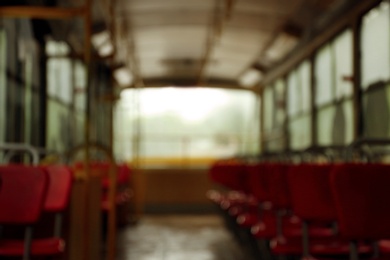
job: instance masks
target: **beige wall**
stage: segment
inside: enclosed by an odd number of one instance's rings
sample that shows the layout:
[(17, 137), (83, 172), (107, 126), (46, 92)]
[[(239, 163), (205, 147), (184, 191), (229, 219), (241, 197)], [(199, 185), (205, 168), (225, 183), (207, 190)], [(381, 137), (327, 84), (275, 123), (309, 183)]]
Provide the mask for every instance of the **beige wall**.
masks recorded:
[(210, 210), (212, 205), (206, 198), (206, 193), (212, 186), (207, 174), (208, 169), (146, 169), (141, 172), (134, 173), (134, 182), (135, 200), (139, 208), (142, 208), (144, 212), (160, 212), (164, 213), (165, 210), (170, 212), (181, 211), (195, 212), (198, 211)]

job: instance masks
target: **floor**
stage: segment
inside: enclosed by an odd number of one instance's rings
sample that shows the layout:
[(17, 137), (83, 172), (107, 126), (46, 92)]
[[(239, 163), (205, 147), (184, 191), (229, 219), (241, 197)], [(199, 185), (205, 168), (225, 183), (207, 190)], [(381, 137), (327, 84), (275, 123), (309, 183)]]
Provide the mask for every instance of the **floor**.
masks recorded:
[(121, 230), (119, 234), (119, 245), (118, 260), (247, 260), (249, 259), (227, 230), (225, 229), (221, 218), (216, 215), (149, 215), (143, 217), (136, 225), (127, 227)]

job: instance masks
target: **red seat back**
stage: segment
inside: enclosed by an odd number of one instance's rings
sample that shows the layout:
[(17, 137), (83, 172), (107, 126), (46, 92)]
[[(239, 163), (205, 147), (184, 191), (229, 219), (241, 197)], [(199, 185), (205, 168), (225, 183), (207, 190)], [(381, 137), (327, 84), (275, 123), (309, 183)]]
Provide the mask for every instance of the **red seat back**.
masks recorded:
[(0, 166), (0, 177), (1, 181), (0, 194), (0, 223), (5, 224), (31, 224), (37, 221), (40, 215), (43, 205), (46, 193), (48, 181), (47, 173), (40, 169), (32, 167), (13, 165), (8, 166)]
[(131, 176), (131, 168), (126, 164), (122, 164), (118, 166), (118, 183), (121, 184), (125, 184), (125, 185), (129, 183)]
[(268, 182), (268, 165), (264, 163), (258, 162), (247, 165), (248, 179), (248, 187), (251, 194), (260, 202), (265, 202), (269, 201), (270, 197), (270, 194)]
[(271, 203), (275, 209), (287, 209), (291, 208), (290, 194), (288, 185), (287, 180), (287, 173), (290, 166), (286, 164), (279, 163), (267, 164), (268, 170), (267, 169), (268, 176), (269, 193)]
[(288, 181), (290, 189), (292, 206), (293, 210), (296, 215), (304, 220), (311, 221), (324, 221), (329, 222), (337, 220), (336, 210), (332, 196), (330, 184), (330, 173), (333, 168), (333, 165), (327, 164), (319, 165), (321, 164), (302, 164), (300, 165), (295, 165), (290, 167), (288, 175)]
[(49, 185), (44, 207), (45, 211), (58, 212), (63, 211), (67, 207), (69, 200), (73, 178), (72, 173), (68, 167), (64, 166), (55, 165), (53, 166), (48, 166), (44, 168), (47, 171), (49, 179)]
[[(113, 165), (109, 162), (104, 161), (104, 162), (97, 161), (95, 162), (90, 162), (90, 174), (96, 176), (101, 177), (102, 179), (102, 186), (104, 189), (108, 189), (110, 182), (110, 178), (109, 174), (111, 169), (117, 174), (117, 183), (121, 181), (122, 181), (129, 176), (130, 172), (126, 170), (130, 168), (123, 166), (118, 167), (117, 165)], [(74, 166), (75, 171), (84, 171), (86, 170), (85, 165), (83, 162), (77, 162)]]
[(248, 190), (246, 178), (247, 178), (247, 171), (245, 162), (238, 160), (230, 159), (232, 160), (225, 160), (217, 162), (210, 168), (209, 172), (209, 176), (213, 182), (220, 184), (227, 188), (234, 190), (247, 192)]
[(331, 174), (331, 184), (338, 215), (340, 234), (350, 239), (390, 239), (390, 233), (390, 165), (376, 164), (346, 164), (335, 167)]

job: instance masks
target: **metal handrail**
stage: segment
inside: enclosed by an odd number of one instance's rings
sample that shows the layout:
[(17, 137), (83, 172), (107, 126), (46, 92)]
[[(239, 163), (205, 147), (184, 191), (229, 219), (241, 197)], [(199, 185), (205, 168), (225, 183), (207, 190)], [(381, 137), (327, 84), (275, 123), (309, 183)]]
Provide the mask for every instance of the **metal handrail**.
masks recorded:
[(361, 138), (356, 140), (349, 145), (346, 150), (346, 157), (347, 161), (352, 161), (353, 157), (353, 153), (357, 148), (361, 147), (366, 149), (366, 154), (372, 157), (373, 155), (374, 154), (372, 150), (371, 151), (372, 146), (382, 146), (389, 145), (390, 147), (390, 139), (376, 138)]
[(0, 143), (0, 150), (5, 150), (6, 152), (2, 159), (5, 163), (9, 163), (12, 157), (21, 152), (28, 153), (31, 155), (33, 165), (38, 165), (39, 163), (39, 150), (29, 144), (17, 143)]

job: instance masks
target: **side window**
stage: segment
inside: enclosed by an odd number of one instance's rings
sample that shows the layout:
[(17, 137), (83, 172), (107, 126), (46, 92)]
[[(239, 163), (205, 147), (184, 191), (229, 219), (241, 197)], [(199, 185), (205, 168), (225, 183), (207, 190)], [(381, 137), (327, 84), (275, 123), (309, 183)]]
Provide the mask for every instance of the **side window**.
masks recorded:
[(311, 128), (311, 108), (310, 104), (311, 92), (311, 83), (310, 63), (307, 61), (302, 62), (298, 68), (290, 72), (287, 78), (287, 90), (288, 112), (289, 118), (288, 122), (289, 140), (289, 147), (296, 150), (304, 149), (310, 146), (312, 137)]
[(361, 81), (363, 105), (363, 116), (364, 136), (372, 138), (386, 138), (390, 137), (390, 62), (390, 24), (389, 3), (384, 0), (380, 5), (368, 12), (362, 19), (361, 44), (361, 66), (362, 74)]
[(271, 85), (266, 87), (263, 94), (264, 110), (264, 134), (263, 132), (264, 140), (264, 150), (273, 152), (280, 151), (284, 150), (285, 146), (285, 142), (286, 138), (284, 129), (285, 125), (286, 114), (285, 103), (285, 91), (286, 89), (284, 80), (280, 79)]
[(317, 139), (316, 141), (318, 145), (348, 145), (353, 139), (354, 116), (353, 111), (352, 89), (353, 85), (351, 80), (352, 76), (352, 32), (348, 29), (340, 34), (333, 40), (328, 43), (320, 49), (315, 57), (315, 68), (316, 90), (315, 104), (317, 116)]

